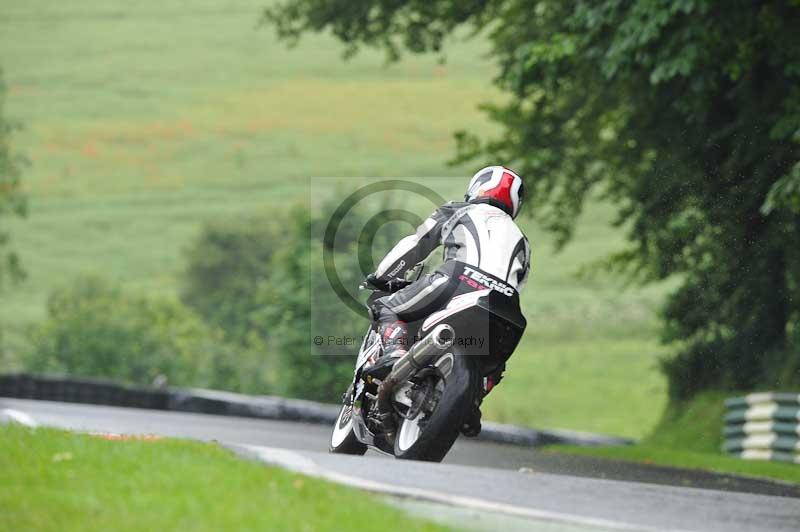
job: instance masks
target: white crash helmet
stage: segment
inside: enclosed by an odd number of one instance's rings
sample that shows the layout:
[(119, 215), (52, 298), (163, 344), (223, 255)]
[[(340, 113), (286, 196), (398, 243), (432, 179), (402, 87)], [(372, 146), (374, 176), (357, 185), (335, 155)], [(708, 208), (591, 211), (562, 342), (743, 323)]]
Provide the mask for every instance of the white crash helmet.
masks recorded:
[(503, 210), (514, 219), (518, 214), (523, 200), (524, 188), (521, 177), (511, 170), (502, 166), (490, 166), (480, 170), (471, 178), (464, 200), (471, 203), (488, 203)]

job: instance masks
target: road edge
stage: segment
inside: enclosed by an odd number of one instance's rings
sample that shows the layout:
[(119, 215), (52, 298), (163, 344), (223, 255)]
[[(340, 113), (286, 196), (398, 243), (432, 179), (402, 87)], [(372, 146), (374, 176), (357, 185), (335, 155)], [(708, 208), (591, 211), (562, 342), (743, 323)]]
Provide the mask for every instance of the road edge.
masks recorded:
[(396, 497), (420, 500), (474, 510), (499, 513), (519, 517), (549, 522), (584, 526), (605, 530), (618, 530), (647, 532), (666, 531), (662, 528), (656, 528), (599, 518), (593, 518), (572, 514), (512, 505), (469, 496), (455, 495), (427, 489), (395, 485), (349, 475), (326, 469), (307, 456), (295, 451), (273, 447), (220, 442), (221, 446), (230, 450), (242, 458), (255, 460), (301, 474), (375, 493)]
[[(126, 385), (107, 380), (21, 373), (0, 374), (0, 397), (57, 401), (220, 415), (332, 425), (338, 416), (339, 406), (311, 401), (273, 396), (255, 396), (223, 391), (193, 388), (158, 388)], [(586, 446), (631, 445), (635, 440), (608, 435), (556, 429), (542, 429), (490, 422), (485, 422), (477, 440), (528, 447), (558, 444)]]

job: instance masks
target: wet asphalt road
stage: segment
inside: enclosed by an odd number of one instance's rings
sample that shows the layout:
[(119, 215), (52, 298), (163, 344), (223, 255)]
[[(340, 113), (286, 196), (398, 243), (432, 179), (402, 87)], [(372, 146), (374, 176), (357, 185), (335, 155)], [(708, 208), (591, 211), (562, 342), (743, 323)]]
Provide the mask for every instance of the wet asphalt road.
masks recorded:
[(574, 523), (588, 529), (693, 530), (725, 531), (746, 530), (800, 530), (800, 500), (797, 488), (769, 482), (740, 480), (732, 477), (624, 464), (600, 460), (548, 455), (533, 449), (460, 439), (443, 464), (397, 461), (372, 452), (357, 458), (326, 454), (329, 429), (324, 426), (300, 423), (74, 404), (0, 398), (0, 410), (9, 409), (26, 414), (41, 425), (88, 431), (161, 435), (259, 446), (268, 462), (271, 454), (290, 454), (293, 461), (301, 460), (317, 471), (410, 490), (422, 490), (448, 497), (478, 499), (488, 506), (494, 504), (511, 511), (554, 517), (562, 524)]

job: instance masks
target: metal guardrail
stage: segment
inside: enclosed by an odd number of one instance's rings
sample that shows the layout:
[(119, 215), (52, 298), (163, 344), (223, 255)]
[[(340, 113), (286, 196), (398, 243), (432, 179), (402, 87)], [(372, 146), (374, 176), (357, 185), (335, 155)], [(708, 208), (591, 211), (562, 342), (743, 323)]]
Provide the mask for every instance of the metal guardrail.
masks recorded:
[(723, 451), (745, 459), (758, 460), (770, 460), (800, 463), (800, 394), (767, 392), (750, 394), (742, 397), (729, 398), (725, 401), (726, 411), (723, 430)]
[(135, 387), (123, 385), (112, 381), (96, 379), (72, 378), (23, 374), (0, 375), (0, 396), (69, 402), (110, 405), (162, 410), (169, 410), (170, 392), (153, 388)]
[[(162, 389), (125, 385), (105, 380), (56, 376), (35, 375), (19, 373), (0, 375), (0, 397), (9, 397), (130, 407), (150, 409), (314, 423), (332, 425), (338, 417), (339, 406), (303, 400), (271, 396), (254, 396), (229, 392), (201, 389)], [(555, 444), (589, 446), (633, 444), (633, 440), (605, 435), (563, 430), (543, 430), (489, 422), (484, 422), (480, 440), (527, 446), (537, 446)]]

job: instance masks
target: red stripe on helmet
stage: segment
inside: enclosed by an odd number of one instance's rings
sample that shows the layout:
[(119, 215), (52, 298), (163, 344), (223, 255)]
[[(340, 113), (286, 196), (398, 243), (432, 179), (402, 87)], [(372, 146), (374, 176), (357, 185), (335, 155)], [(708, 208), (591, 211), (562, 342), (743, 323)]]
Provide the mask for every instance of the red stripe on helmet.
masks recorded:
[(492, 197), (506, 204), (511, 214), (514, 214), (514, 203), (511, 199), (511, 187), (514, 183), (514, 174), (504, 171), (503, 176), (500, 180), (500, 183), (493, 191)]
[(514, 175), (504, 170), (499, 184), (495, 187), (489, 190), (485, 191), (483, 195), (493, 198), (501, 202), (507, 206), (510, 214), (514, 215), (514, 205), (511, 196), (511, 189), (515, 179)]

